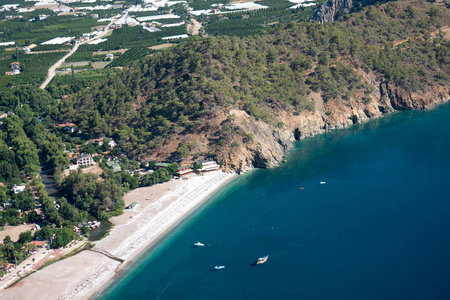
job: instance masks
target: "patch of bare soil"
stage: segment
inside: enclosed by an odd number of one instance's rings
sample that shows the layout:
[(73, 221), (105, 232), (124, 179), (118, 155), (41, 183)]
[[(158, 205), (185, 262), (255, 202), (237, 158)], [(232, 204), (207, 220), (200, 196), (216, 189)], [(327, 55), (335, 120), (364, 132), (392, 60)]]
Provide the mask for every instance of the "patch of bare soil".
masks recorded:
[(166, 44), (155, 45), (157, 46), (147, 47), (150, 49), (154, 50), (158, 50), (169, 47), (173, 45), (172, 43), (164, 43)]
[(119, 49), (119, 50), (103, 51), (101, 51), (93, 52), (94, 55), (104, 55), (112, 53), (113, 54), (117, 53), (121, 53), (121, 54), (125, 53), (128, 49)]
[(16, 226), (4, 226), (5, 230), (0, 231), (0, 241), (3, 241), (4, 238), (9, 235), (10, 236), (12, 241), (17, 241), (19, 238), (20, 233), (24, 232), (28, 230), (32, 230), (35, 226), (34, 222), (33, 224), (29, 224)]
[(192, 24), (188, 24), (187, 28), (188, 32), (189, 33), (193, 35), (198, 35), (199, 33), (200, 28), (202, 27), (202, 23), (198, 22), (196, 19), (192, 18), (191, 19)]
[(83, 168), (82, 167), (82, 172), (86, 174), (87, 173), (93, 173), (99, 175), (102, 173), (102, 170), (100, 166), (98, 165), (94, 165), (89, 167)]

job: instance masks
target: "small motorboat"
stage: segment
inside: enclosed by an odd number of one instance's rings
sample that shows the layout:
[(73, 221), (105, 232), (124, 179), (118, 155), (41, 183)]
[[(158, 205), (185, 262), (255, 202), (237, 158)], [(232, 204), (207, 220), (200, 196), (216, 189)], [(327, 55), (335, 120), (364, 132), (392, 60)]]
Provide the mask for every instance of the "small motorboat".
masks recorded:
[(324, 181), (320, 181), (320, 184), (326, 184), (326, 182)]
[(216, 270), (220, 270), (225, 268), (225, 266), (215, 266), (214, 269)]
[(204, 245), (204, 244), (200, 242), (196, 242), (194, 245), (197, 247), (203, 247)]
[(262, 264), (266, 262), (268, 259), (269, 255), (267, 255), (265, 256), (257, 259), (259, 260), (256, 262), (256, 265)]

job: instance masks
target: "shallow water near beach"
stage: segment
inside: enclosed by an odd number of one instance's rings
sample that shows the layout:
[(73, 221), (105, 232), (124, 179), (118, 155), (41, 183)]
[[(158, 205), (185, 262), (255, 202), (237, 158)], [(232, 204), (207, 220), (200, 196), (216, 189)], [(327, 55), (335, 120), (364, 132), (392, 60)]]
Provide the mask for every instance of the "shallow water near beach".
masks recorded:
[[(186, 221), (136, 263), (127, 274), (115, 282), (98, 299), (360, 299), (450, 299), (450, 198), (448, 189), (450, 180), (450, 105), (445, 105), (436, 110), (421, 112), (402, 112), (358, 126), (332, 132), (296, 143), (296, 148), (288, 154), (287, 162), (278, 168), (267, 170), (255, 170), (239, 178), (209, 201), (207, 206)], [(264, 265), (253, 266), (257, 258), (269, 254), (269, 259)], [(225, 270), (211, 271), (215, 265), (225, 265)], [(205, 247), (191, 247), (199, 240)]]

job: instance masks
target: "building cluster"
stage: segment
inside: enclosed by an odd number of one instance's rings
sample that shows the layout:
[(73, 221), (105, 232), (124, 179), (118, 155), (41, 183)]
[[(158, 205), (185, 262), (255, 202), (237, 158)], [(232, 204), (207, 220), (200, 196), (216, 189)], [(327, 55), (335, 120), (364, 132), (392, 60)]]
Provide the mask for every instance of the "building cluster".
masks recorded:
[[(212, 160), (201, 160), (194, 163), (190, 162), (183, 163), (181, 161), (180, 166), (177, 171), (178, 176), (184, 176), (190, 174), (194, 172), (194, 165), (196, 164), (200, 166), (201, 167), (197, 169), (198, 172), (202, 172), (202, 173), (206, 172), (213, 171), (220, 169), (221, 166), (214, 161)], [(164, 168), (165, 168), (171, 165), (171, 163), (156, 163), (155, 165), (155, 169)]]
[(20, 62), (14, 62), (10, 64), (11, 71), (9, 71), (5, 72), (5, 75), (16, 75), (20, 74)]
[[(68, 167), (69, 171), (77, 169), (81, 166), (91, 166), (96, 164), (94, 157), (98, 155), (108, 155), (109, 151), (102, 152), (101, 154), (94, 153), (94, 154), (81, 153), (81, 155), (79, 151), (80, 147), (78, 145), (75, 152), (70, 152), (67, 150), (65, 150), (68, 154), (72, 161)], [(75, 124), (71, 123), (67, 123), (63, 124), (58, 124), (55, 126), (61, 127), (70, 132), (75, 132)], [(120, 172), (121, 170), (120, 165), (115, 162), (108, 161), (107, 164), (114, 172)], [(104, 146), (106, 137), (90, 140), (95, 146)], [(117, 144), (113, 139), (109, 138), (108, 141), (108, 148), (111, 149), (116, 148)]]
[(100, 227), (101, 226), (101, 222), (95, 220), (93, 221), (89, 221), (82, 224), (83, 226), (79, 227), (79, 226), (74, 225), (74, 227), (73, 232), (81, 234), (82, 232), (82, 231), (81, 227), (85, 227), (86, 227), (90, 230), (92, 230)]

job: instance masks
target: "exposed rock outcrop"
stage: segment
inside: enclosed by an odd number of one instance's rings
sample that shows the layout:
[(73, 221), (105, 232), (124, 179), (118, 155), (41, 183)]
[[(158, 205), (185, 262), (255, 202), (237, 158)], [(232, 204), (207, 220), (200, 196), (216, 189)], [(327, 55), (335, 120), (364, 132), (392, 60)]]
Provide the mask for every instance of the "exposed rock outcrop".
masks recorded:
[(277, 117), (285, 123), (281, 128), (256, 120), (242, 110), (230, 109), (229, 114), (235, 116), (233, 123), (244, 131), (253, 134), (255, 138), (251, 141), (244, 142), (232, 150), (224, 149), (216, 154), (218, 159), (224, 161), (224, 168), (230, 171), (245, 172), (255, 167), (262, 168), (273, 167), (281, 163), (286, 152), (292, 148), (294, 140), (301, 140), (330, 130), (343, 128), (368, 121), (373, 118), (378, 118), (385, 114), (400, 110), (407, 110), (428, 109), (449, 100), (450, 91), (449, 87), (431, 87), (427, 94), (421, 95), (408, 92), (388, 82), (377, 82), (378, 88), (371, 95), (371, 101), (364, 101), (351, 99), (345, 104), (341, 101), (331, 101), (323, 103), (319, 95), (311, 95), (315, 100), (315, 111), (298, 114), (284, 111)]
[(350, 12), (354, 5), (355, 0), (328, 0), (314, 13), (310, 20), (311, 21), (315, 21), (320, 23), (333, 22), (339, 17)]

